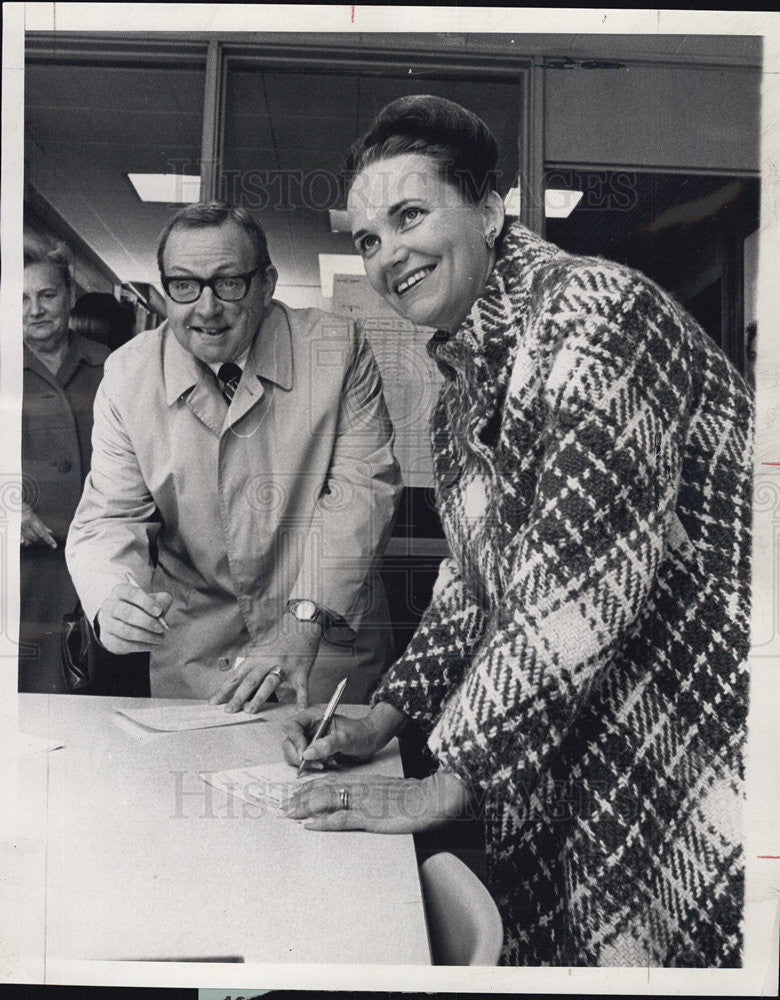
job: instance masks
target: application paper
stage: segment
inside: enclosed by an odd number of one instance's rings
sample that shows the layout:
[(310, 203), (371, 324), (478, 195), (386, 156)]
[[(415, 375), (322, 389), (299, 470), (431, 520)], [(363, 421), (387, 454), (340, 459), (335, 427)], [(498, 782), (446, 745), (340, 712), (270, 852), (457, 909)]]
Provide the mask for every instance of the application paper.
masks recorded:
[(204, 781), (216, 788), (253, 805), (263, 805), (276, 814), (280, 814), (294, 792), (310, 781), (321, 777), (329, 772), (318, 771), (304, 772), (300, 778), (296, 778), (296, 769), (281, 761), (217, 772), (203, 772), (199, 775)]
[(226, 712), (223, 705), (210, 705), (205, 702), (187, 705), (156, 706), (137, 709), (122, 708), (116, 709), (116, 713), (147, 729), (158, 731), (176, 732), (265, 721), (261, 715), (252, 715), (244, 712), (230, 713)]

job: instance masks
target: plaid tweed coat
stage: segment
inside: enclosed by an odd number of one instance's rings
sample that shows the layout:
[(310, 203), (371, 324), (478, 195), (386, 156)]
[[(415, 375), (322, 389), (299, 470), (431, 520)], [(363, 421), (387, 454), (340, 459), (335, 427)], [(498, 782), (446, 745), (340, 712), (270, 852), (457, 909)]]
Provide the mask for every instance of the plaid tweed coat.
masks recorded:
[(471, 784), (483, 797), (489, 884), (505, 919), (505, 964), (723, 966), (740, 965), (743, 867), (741, 848), (742, 753), (747, 709), (746, 657), (749, 645), (752, 402), (745, 385), (721, 352), (685, 312), (644, 276), (604, 260), (571, 257), (517, 224), (509, 228), (486, 289), (452, 339), (437, 335), (430, 347), (447, 375), (432, 421), (437, 501), (452, 555), (441, 567), (430, 605), (406, 652), (386, 675), (373, 700), (390, 702), (430, 732), (428, 744), (442, 766)]

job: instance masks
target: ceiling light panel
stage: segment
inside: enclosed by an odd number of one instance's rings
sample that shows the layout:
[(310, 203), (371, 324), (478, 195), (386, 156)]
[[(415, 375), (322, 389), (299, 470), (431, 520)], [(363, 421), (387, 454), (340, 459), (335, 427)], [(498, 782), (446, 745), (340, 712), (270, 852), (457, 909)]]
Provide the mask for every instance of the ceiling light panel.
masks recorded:
[(150, 174), (128, 173), (128, 177), (140, 198), (143, 202), (155, 202), (188, 204), (200, 201), (201, 179), (199, 175), (166, 174)]

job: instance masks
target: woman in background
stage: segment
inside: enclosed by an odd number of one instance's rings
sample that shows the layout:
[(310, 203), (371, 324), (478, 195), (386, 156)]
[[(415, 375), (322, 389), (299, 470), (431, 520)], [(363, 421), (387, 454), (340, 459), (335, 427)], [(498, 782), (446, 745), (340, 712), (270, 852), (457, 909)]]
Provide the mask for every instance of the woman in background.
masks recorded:
[(28, 236), (24, 243), (23, 335), (24, 345), (22, 440), (23, 505), (21, 532), (20, 578), (21, 585), (19, 691), (53, 693), (65, 691), (60, 649), (62, 615), (73, 612), (78, 600), (65, 563), (64, 542), (90, 466), (93, 401), (109, 350), (72, 332), (68, 329), (74, 292), (70, 254), (63, 245)]
[(440, 769), (422, 781), (394, 779), (359, 784), (310, 783), (296, 794), (289, 813), (319, 830), (423, 831), (480, 806), (484, 813), (489, 885), (503, 915), (507, 964), (714, 966), (740, 965), (743, 882), (740, 823), (749, 636), (752, 403), (745, 384), (715, 344), (673, 300), (644, 276), (607, 260), (570, 257), (519, 224), (506, 224), (496, 181), (497, 144), (483, 122), (468, 111), (441, 98), (414, 96), (391, 102), (352, 149), (347, 162), (348, 206), (354, 238), (371, 284), (402, 317), (437, 331), (428, 347), (446, 377), (432, 420), (436, 497), (451, 554), (442, 564), (429, 608), (403, 657), (384, 675), (365, 720), (338, 718), (330, 734), (305, 750), (319, 712), (311, 710), (288, 727), (287, 761), (368, 758), (408, 724), (422, 726)]

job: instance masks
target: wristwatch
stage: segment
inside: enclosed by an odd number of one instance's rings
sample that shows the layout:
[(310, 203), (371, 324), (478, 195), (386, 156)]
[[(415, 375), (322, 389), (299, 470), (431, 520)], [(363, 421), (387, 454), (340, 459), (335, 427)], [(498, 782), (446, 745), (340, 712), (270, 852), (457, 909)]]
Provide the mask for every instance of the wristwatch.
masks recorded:
[(307, 599), (292, 599), (288, 602), (286, 610), (294, 616), (298, 621), (307, 622), (314, 622), (319, 624), (323, 638), (328, 642), (338, 645), (348, 645), (354, 641), (355, 633), (343, 617), (318, 606), (314, 601)]

